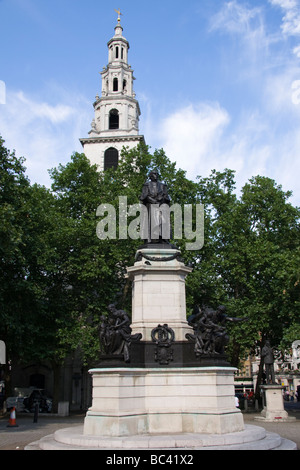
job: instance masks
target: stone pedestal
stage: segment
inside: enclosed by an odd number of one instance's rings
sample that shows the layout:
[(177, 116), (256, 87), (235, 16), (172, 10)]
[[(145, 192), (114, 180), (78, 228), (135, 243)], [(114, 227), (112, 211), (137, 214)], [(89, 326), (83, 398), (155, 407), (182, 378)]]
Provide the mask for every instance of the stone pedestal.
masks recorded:
[[(100, 367), (90, 370), (93, 381), (92, 407), (87, 412), (83, 427), (64, 429), (29, 445), (25, 449), (63, 450), (140, 449), (170, 450), (205, 449), (222, 450), (226, 449), (253, 450), (277, 449), (284, 450), (297, 448), (293, 442), (285, 440), (274, 434), (268, 435), (263, 428), (244, 426), (242, 413), (235, 407), (234, 368), (230, 368), (222, 354), (197, 355), (194, 343), (187, 340), (186, 334), (194, 331), (186, 322), (185, 277), (191, 270), (180, 261), (178, 249), (153, 247), (140, 250), (137, 254), (137, 261), (133, 267), (128, 268), (128, 275), (133, 281), (132, 334), (142, 333), (142, 341), (133, 341), (129, 347), (129, 358), (116, 354), (100, 356)], [(172, 334), (169, 342), (166, 335), (172, 329)]]
[(133, 267), (127, 268), (128, 276), (133, 281), (132, 300), (132, 333), (142, 333), (142, 341), (151, 341), (151, 331), (159, 324), (166, 324), (175, 331), (175, 341), (186, 341), (185, 334), (193, 332), (192, 328), (188, 324), (186, 318), (186, 310), (185, 277), (193, 270), (185, 265), (179, 259), (180, 254), (179, 250), (173, 249), (166, 249), (149, 248), (139, 250), (137, 254), (137, 260)]
[(290, 421), (296, 419), (293, 417), (289, 417), (287, 412), (284, 409), (283, 395), (282, 394), (283, 387), (277, 384), (270, 384), (261, 386), (261, 388), (265, 394), (265, 406), (260, 415), (254, 419), (261, 420), (271, 422), (277, 422), (281, 421), (283, 422)]
[(194, 433), (223, 434), (241, 431), (245, 428), (241, 412), (235, 407), (234, 392), (234, 368), (211, 367), (195, 368), (185, 368), (156, 368), (140, 369), (130, 368), (94, 369), (90, 371), (93, 377), (93, 399), (92, 406), (87, 413), (84, 425), (84, 434), (89, 435), (114, 436), (123, 436), (153, 434)]
[[(193, 270), (180, 261), (180, 251), (169, 246), (155, 246), (138, 250), (135, 264), (127, 269), (128, 275), (133, 282), (132, 295), (132, 318), (131, 322), (132, 334), (142, 333), (141, 341), (130, 345), (130, 359), (126, 364), (118, 363), (116, 358), (102, 357), (99, 368), (90, 371), (93, 377), (93, 402), (85, 417), (84, 435), (120, 436), (186, 433), (202, 433), (223, 434), (242, 431), (244, 427), (242, 413), (235, 407), (234, 368), (221, 366), (226, 362), (221, 354), (202, 358), (196, 356), (194, 349), (196, 345), (187, 341), (186, 333), (193, 334), (193, 328), (187, 324), (186, 312), (185, 277)], [(171, 342), (165, 342), (154, 335), (160, 330), (162, 339), (168, 330), (172, 332)], [(167, 328), (161, 332), (161, 326)]]
[(58, 405), (58, 415), (61, 416), (66, 417), (64, 416), (69, 416), (69, 402), (59, 402)]

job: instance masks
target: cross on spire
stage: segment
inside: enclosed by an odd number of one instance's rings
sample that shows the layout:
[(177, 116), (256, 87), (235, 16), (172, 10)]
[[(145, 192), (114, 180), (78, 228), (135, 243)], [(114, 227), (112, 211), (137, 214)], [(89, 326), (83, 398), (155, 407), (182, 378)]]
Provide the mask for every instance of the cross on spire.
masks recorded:
[(120, 16), (122, 16), (122, 12), (121, 14), (120, 7), (117, 11), (115, 8), (115, 11), (118, 15), (118, 22), (119, 24), (121, 20)]

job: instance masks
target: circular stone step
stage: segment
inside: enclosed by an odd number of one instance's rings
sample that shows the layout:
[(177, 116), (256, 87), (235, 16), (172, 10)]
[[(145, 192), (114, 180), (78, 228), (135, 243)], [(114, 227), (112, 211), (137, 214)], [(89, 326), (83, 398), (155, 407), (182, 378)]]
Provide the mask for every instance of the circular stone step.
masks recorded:
[(268, 432), (262, 427), (250, 425), (245, 425), (245, 430), (239, 432), (224, 434), (194, 434), (188, 433), (184, 434), (164, 435), (142, 435), (119, 437), (107, 437), (87, 435), (83, 435), (83, 426), (76, 426), (59, 430), (52, 435), (44, 437), (41, 440), (28, 445), (24, 450), (108, 450), (112, 449), (117, 450), (127, 450), (131, 449), (138, 450), (182, 449), (191, 450), (269, 450), (273, 449), (282, 450), (297, 450), (296, 444), (291, 441), (281, 438), (278, 434)]

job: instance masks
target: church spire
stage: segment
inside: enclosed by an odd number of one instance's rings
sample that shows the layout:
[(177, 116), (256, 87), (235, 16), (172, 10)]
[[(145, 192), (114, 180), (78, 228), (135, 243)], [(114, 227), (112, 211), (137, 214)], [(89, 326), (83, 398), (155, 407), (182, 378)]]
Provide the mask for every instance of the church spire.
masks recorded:
[[(104, 67), (101, 73), (102, 79), (102, 91), (101, 98), (97, 95), (94, 103), (95, 117), (91, 125), (92, 127), (89, 133), (89, 138), (81, 140), (86, 155), (90, 160), (92, 164), (96, 163), (101, 171), (111, 166), (116, 166), (123, 146), (134, 147), (139, 143), (144, 141), (144, 137), (139, 134), (139, 126), (140, 108), (133, 89), (133, 82), (134, 80), (133, 71), (128, 63), (128, 57), (129, 43), (123, 35), (123, 29), (121, 25), (121, 14), (120, 10), (115, 10), (118, 15), (117, 25), (115, 27), (115, 34), (107, 44), (108, 48), (108, 65)], [(108, 164), (108, 156), (113, 155), (113, 164)]]
[[(120, 23), (120, 17), (118, 17), (118, 23), (115, 27), (115, 34), (112, 39), (108, 42), (109, 54), (109, 64), (116, 62), (123, 62), (127, 64), (128, 58), (129, 43), (123, 35), (123, 28)], [(119, 13), (121, 12), (115, 10)]]
[(116, 10), (115, 8), (115, 12), (118, 13), (118, 17), (117, 21), (118, 21), (117, 25), (115, 27), (115, 36), (122, 36), (123, 29), (121, 25), (121, 20), (120, 16), (123, 14), (120, 12), (120, 9)]

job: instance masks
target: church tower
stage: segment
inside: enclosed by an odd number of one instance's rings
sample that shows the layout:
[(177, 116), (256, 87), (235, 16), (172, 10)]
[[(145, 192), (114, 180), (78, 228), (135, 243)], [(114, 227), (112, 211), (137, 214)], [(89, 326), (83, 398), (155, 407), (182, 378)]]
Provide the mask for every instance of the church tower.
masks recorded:
[(133, 89), (133, 82), (135, 79), (133, 75), (133, 71), (128, 63), (128, 56), (129, 44), (123, 35), (123, 30), (120, 19), (120, 11), (118, 11), (118, 21), (113, 38), (108, 43), (108, 66), (104, 67), (101, 73), (102, 77), (102, 94), (101, 98), (97, 95), (94, 104), (95, 115), (89, 133), (89, 137), (80, 139), (85, 154), (92, 164), (97, 164), (99, 171), (103, 171), (108, 168), (117, 166), (120, 156), (121, 150), (123, 146), (133, 148), (137, 146), (140, 142), (144, 142), (144, 137), (139, 134), (139, 126), (140, 108)]

